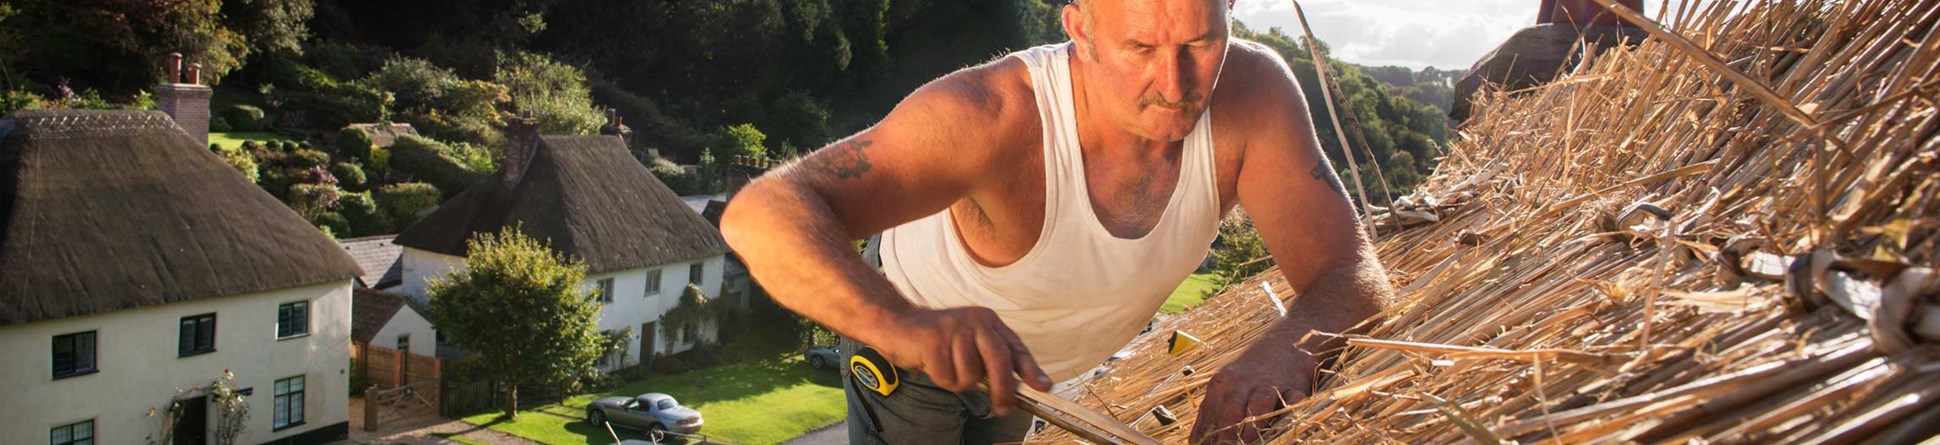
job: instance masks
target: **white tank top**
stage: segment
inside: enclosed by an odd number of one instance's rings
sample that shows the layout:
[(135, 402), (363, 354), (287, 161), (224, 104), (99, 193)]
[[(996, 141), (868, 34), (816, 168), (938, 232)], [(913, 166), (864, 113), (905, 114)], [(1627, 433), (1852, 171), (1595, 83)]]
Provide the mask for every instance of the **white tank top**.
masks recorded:
[(1101, 363), (1139, 333), (1179, 283), (1200, 265), (1216, 235), (1220, 216), (1208, 109), (1185, 139), (1177, 182), (1157, 226), (1137, 240), (1114, 237), (1099, 221), (1091, 205), (1076, 129), (1069, 67), (1070, 43), (1031, 48), (1012, 54), (1028, 65), (1041, 118), (1045, 182), (1045, 205), (1042, 230), (1034, 246), (1021, 259), (1003, 267), (987, 267), (977, 262), (964, 246), (948, 209), (885, 231), (880, 256), (886, 276), (914, 305), (930, 308), (980, 306), (992, 309), (1021, 337), (1042, 366), (1056, 381), (1068, 380)]

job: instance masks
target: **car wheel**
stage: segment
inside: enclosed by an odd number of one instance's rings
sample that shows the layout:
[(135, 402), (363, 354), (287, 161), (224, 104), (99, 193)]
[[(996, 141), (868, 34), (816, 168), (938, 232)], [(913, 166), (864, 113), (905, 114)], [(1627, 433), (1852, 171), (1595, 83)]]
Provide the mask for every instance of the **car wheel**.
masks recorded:
[(665, 433), (666, 430), (663, 424), (657, 422), (650, 425), (648, 429), (648, 438), (655, 440), (657, 444), (658, 441), (665, 440), (669, 438)]
[(825, 359), (819, 355), (810, 355), (808, 362), (812, 369), (824, 369), (827, 365)]
[(596, 409), (594, 410), (589, 410), (587, 418), (588, 422), (596, 426), (604, 425), (605, 421), (605, 416), (602, 411)]

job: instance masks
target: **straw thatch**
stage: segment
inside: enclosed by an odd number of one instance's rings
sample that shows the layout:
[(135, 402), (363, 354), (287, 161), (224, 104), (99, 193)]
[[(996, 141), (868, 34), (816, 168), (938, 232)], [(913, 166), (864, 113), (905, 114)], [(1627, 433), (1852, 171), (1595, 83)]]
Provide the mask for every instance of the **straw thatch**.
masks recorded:
[(555, 250), (586, 262), (590, 272), (596, 273), (698, 260), (724, 254), (728, 248), (718, 230), (684, 204), (681, 199), (630, 155), (620, 138), (612, 136), (542, 136), (538, 141), (524, 173), (514, 182), (507, 182), (504, 168), (442, 204), (438, 209), (394, 238), (393, 244), (460, 257), (467, 255), (466, 240), (478, 233), (494, 233), (505, 227), (518, 226), (527, 235), (545, 242)]
[(179, 129), (167, 115), (154, 111), (24, 110), (0, 120), (0, 326), (77, 316), (212, 297), (243, 294), (351, 279), (359, 273), (354, 262), (329, 238)]
[[(1313, 396), (1284, 410), (1265, 435), (1269, 443), (1708, 442), (1753, 443), (1917, 441), (1940, 429), (1940, 284), (1932, 271), (1940, 241), (1940, 104), (1940, 0), (1763, 0), (1713, 3), (1684, 17), (1666, 17), (1642, 46), (1603, 52), (1555, 82), (1516, 94), (1486, 93), (1435, 175), (1398, 207), (1416, 214), (1403, 230), (1385, 229), (1377, 247), (1402, 300), (1348, 347)], [(1230, 288), (1194, 312), (1162, 323), (1121, 361), (1071, 395), (1167, 442), (1184, 442), (1207, 380), (1278, 317), (1261, 285), (1286, 298), (1295, 294), (1276, 271), (1269, 271)], [(1165, 355), (1163, 336), (1177, 329), (1205, 338), (1210, 347), (1178, 357)], [(1160, 406), (1179, 420), (1163, 427), (1152, 412)], [(1062, 443), (1070, 437), (1052, 431), (1031, 440)]]

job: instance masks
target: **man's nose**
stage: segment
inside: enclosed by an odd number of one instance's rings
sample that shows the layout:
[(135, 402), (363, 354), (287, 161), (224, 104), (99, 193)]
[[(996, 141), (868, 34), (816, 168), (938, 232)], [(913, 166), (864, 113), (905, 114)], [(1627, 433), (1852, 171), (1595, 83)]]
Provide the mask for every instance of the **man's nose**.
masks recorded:
[(1175, 48), (1168, 57), (1164, 57), (1159, 67), (1158, 92), (1162, 99), (1170, 104), (1182, 106), (1186, 98), (1187, 84), (1190, 80), (1190, 74), (1188, 70), (1191, 65), (1189, 59), (1189, 52)]

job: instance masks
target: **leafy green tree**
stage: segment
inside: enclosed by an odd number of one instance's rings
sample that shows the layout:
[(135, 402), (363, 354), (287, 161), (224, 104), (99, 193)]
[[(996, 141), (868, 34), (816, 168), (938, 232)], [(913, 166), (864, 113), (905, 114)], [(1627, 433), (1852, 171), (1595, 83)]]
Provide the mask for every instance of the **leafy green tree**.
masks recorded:
[(495, 234), (482, 233), (467, 242), (469, 254), (462, 269), (429, 284), (430, 311), (435, 326), (449, 340), (472, 353), (485, 372), (507, 383), (505, 418), (517, 417), (517, 386), (524, 384), (559, 384), (593, 372), (593, 365), (601, 352), (602, 337), (596, 329), (600, 305), (584, 289), (586, 264), (555, 252), (538, 241), (524, 235), (514, 226)]
[(307, 23), (314, 14), (315, 5), (313, 0), (223, 0), (220, 7), (223, 25), (241, 34), (254, 52), (262, 53), (277, 51), (301, 52), (303, 41), (308, 37)]

